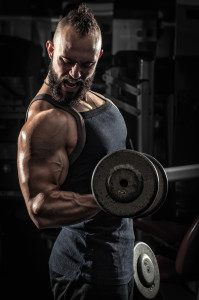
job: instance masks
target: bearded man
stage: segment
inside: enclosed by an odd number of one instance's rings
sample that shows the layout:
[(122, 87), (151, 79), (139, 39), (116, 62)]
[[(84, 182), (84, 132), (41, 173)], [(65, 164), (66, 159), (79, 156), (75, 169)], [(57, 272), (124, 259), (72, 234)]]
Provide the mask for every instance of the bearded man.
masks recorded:
[(50, 278), (54, 299), (87, 299), (128, 300), (133, 298), (133, 259), (134, 237), (132, 219), (115, 217), (104, 212), (98, 205), (91, 191), (91, 178), (96, 165), (104, 156), (114, 151), (125, 149), (127, 132), (124, 120), (117, 107), (110, 100), (91, 90), (97, 64), (103, 53), (102, 46), (102, 38), (100, 28), (93, 14), (85, 4), (80, 4), (78, 8), (71, 11), (58, 23), (53, 40), (46, 43), (47, 52), (51, 60), (47, 76), (41, 88), (28, 107), (26, 121), (19, 135), (18, 142), (18, 167), (19, 181), (28, 212), (32, 220), (39, 229), (48, 228), (60, 228), (60, 232), (54, 244), (49, 261)]

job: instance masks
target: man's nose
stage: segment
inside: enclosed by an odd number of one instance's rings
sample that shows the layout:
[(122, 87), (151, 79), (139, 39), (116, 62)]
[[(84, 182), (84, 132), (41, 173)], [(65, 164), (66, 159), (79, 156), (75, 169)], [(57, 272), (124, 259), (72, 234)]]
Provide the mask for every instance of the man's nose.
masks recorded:
[(81, 76), (80, 68), (77, 63), (71, 68), (70, 72), (69, 70), (69, 75), (74, 79), (79, 79)]

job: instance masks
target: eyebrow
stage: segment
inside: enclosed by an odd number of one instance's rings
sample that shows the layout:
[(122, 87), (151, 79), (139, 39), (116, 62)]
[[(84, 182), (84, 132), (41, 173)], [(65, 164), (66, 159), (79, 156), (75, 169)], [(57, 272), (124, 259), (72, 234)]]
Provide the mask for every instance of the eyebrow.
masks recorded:
[[(94, 63), (96, 62), (91, 60), (90, 61), (80, 62), (81, 64)], [(74, 61), (74, 60), (70, 58), (63, 55), (62, 54), (62, 58), (64, 58), (70, 61)]]

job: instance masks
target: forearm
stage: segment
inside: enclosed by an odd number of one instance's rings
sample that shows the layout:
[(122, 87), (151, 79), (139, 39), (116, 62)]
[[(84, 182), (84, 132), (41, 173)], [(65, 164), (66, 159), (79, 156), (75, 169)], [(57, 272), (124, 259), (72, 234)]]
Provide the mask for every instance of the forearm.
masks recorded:
[(78, 223), (85, 220), (90, 218), (97, 214), (100, 210), (92, 194), (81, 195), (73, 192), (54, 190), (47, 193), (41, 193), (29, 201), (29, 209), (30, 216), (33, 221), (38, 228), (48, 228), (59, 227), (68, 225)]

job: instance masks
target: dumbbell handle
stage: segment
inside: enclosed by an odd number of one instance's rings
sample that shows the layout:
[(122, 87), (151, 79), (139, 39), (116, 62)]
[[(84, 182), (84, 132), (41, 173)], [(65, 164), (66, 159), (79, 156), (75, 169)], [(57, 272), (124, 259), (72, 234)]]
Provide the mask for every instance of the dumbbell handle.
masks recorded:
[(199, 177), (199, 164), (194, 164), (190, 165), (178, 166), (166, 168), (165, 169), (168, 179), (168, 181), (171, 182), (179, 180), (183, 180), (195, 178)]

